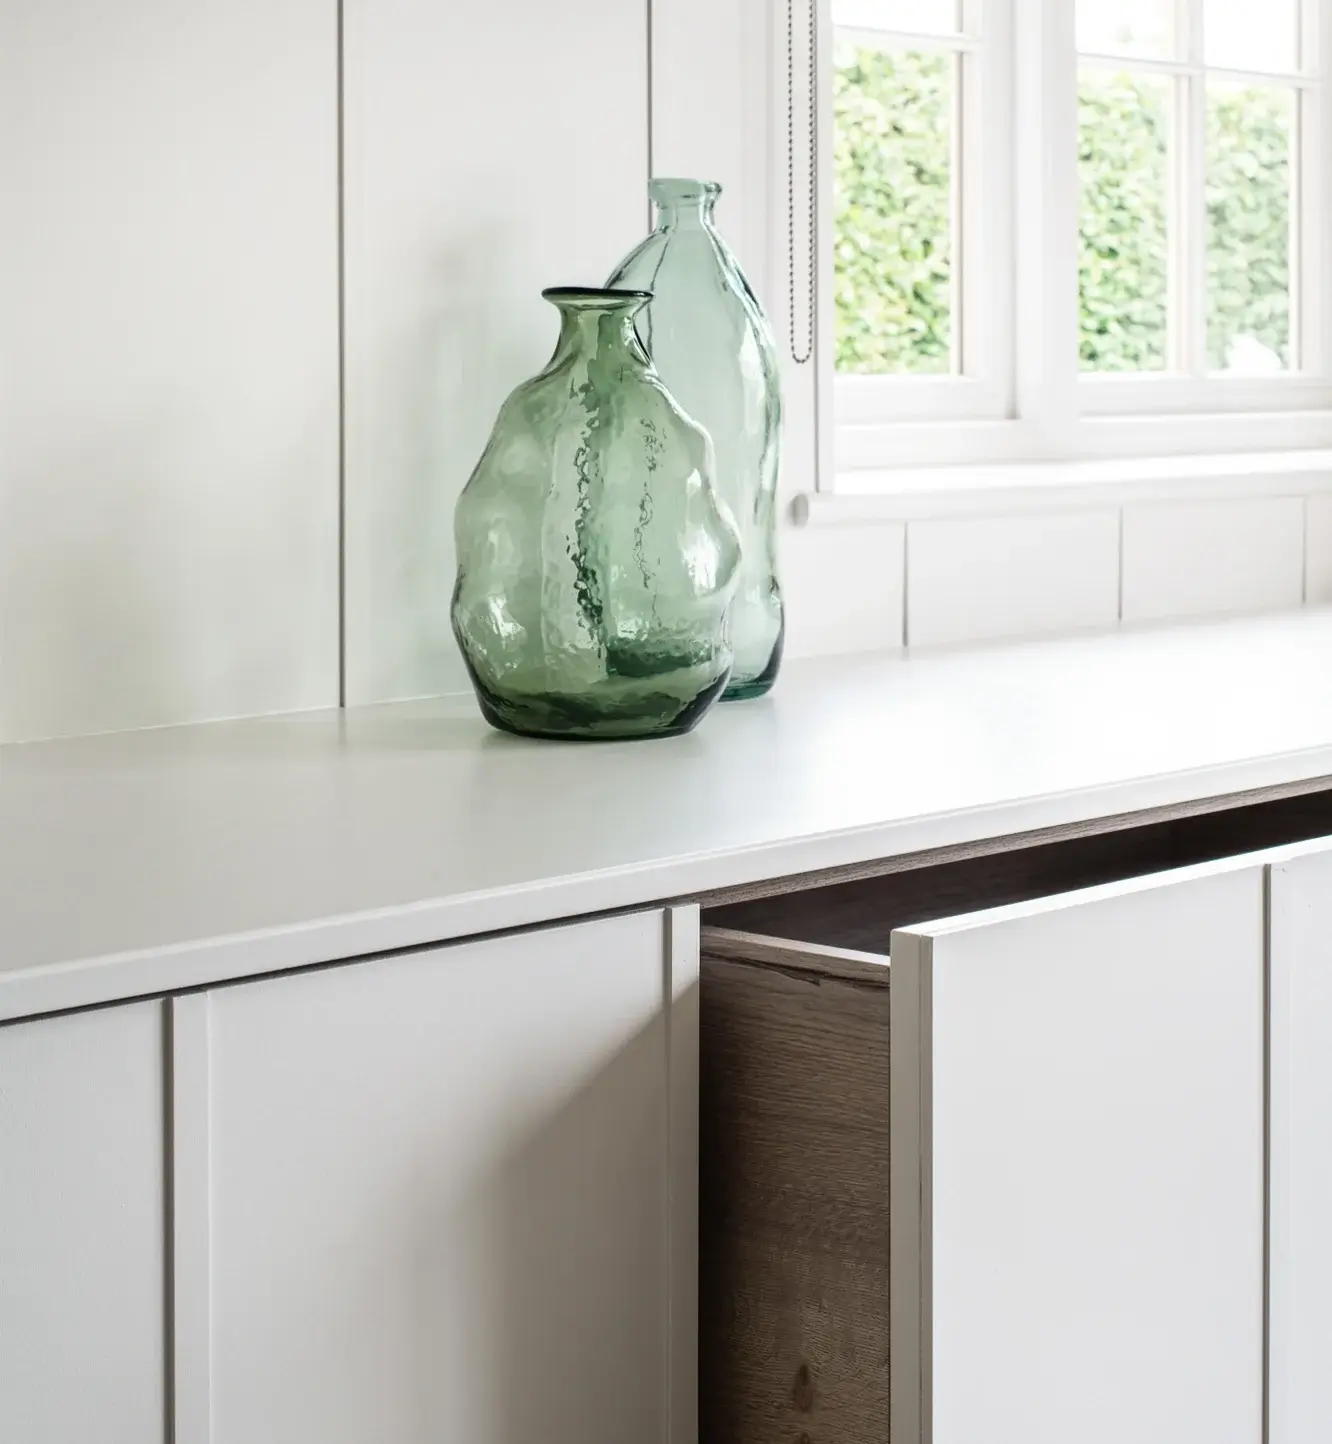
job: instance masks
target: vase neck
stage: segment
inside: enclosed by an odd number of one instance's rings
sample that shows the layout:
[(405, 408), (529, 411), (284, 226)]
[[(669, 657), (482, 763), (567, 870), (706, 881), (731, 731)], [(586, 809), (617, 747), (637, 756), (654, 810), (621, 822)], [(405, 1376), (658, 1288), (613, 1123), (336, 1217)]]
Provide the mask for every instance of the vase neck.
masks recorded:
[(634, 323), (635, 317), (650, 298), (649, 292), (621, 290), (586, 290), (569, 288), (543, 291), (543, 296), (560, 310), (562, 327), (551, 364), (556, 365), (575, 356), (618, 356), (621, 360), (647, 362), (638, 340)]
[(717, 182), (683, 179), (655, 179), (649, 183), (649, 194), (658, 211), (658, 230), (712, 229), (715, 206), (722, 189)]
[(632, 317), (619, 314), (574, 312), (566, 311), (561, 316), (561, 329), (554, 358), (557, 363), (576, 355), (591, 355), (604, 354), (610, 351), (631, 351), (635, 333)]

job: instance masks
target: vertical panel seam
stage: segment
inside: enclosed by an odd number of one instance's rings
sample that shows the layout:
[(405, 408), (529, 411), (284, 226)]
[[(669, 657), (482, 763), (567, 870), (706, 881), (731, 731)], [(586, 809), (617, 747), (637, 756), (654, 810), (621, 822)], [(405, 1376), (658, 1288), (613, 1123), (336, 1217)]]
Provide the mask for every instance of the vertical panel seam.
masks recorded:
[(1272, 1124), (1272, 985), (1274, 864), (1269, 863), (1263, 867), (1262, 946), (1262, 1211), (1261, 1378), (1260, 1383), (1262, 1444), (1269, 1444), (1271, 1416), (1271, 1235), (1272, 1217), (1271, 1198)]
[(1124, 620), (1125, 551), (1124, 546), (1125, 522), (1125, 506), (1121, 504), (1118, 509), (1117, 580), (1117, 622), (1122, 627)]
[[(645, 0), (646, 50), (646, 97), (647, 115), (646, 148), (647, 178), (650, 183), (654, 173), (654, 132), (655, 110), (654, 77), (654, 0)], [(650, 196), (647, 202), (647, 227), (650, 232), (654, 227), (653, 205)]]
[(162, 1052), (162, 1117), (163, 1137), (162, 1160), (163, 1218), (162, 1258), (163, 1358), (163, 1440), (175, 1444), (176, 1387), (175, 1382), (175, 1360), (176, 1348), (174, 1306), (175, 1288), (175, 1129), (174, 1004), (171, 998), (163, 998), (160, 1004), (160, 1036)]
[(665, 1444), (698, 1444), (697, 1308), (698, 1121), (696, 1001), (699, 986), (698, 909), (694, 904), (663, 909), (665, 1039), (666, 1047), (666, 1084), (665, 1297), (665, 1407), (663, 1422)]
[(663, 1424), (663, 1444), (675, 1444), (675, 1353), (676, 1301), (674, 1284), (676, 1269), (675, 1246), (675, 1211), (676, 1205), (674, 1140), (675, 1116), (673, 1052), (674, 949), (675, 943), (674, 910), (666, 907), (662, 913), (663, 964), (662, 969), (662, 1003), (664, 1011), (665, 1113), (664, 1160), (665, 1187), (663, 1269), (663, 1281), (666, 1309), (664, 1337), (663, 1380), (664, 1397)]
[(174, 1444), (211, 1444), (211, 1171), (209, 994), (177, 996), (167, 1000), (167, 1050), (169, 1127), (167, 1137), (167, 1271), (169, 1279), (167, 1318), (169, 1345), (167, 1360), (168, 1439)]
[(337, 560), (338, 704), (341, 709), (347, 707), (347, 598), (346, 591), (347, 545), (346, 511), (347, 433), (346, 243), (345, 105), (345, 0), (338, 0), (336, 11), (336, 186), (338, 405)]
[(911, 526), (910, 522), (904, 522), (902, 528), (902, 626), (901, 645), (905, 648), (909, 647), (911, 638), (909, 605), (910, 593), (909, 579), (910, 559), (910, 542)]
[(933, 1044), (934, 1040), (933, 995), (934, 937), (928, 937), (922, 942), (918, 966), (918, 989), (917, 1012), (920, 1043), (917, 1048), (919, 1122), (917, 1132), (919, 1167), (918, 1241), (917, 1245), (918, 1273), (917, 1291), (920, 1337), (918, 1346), (920, 1399), (918, 1409), (921, 1444), (933, 1444), (933, 1176)]

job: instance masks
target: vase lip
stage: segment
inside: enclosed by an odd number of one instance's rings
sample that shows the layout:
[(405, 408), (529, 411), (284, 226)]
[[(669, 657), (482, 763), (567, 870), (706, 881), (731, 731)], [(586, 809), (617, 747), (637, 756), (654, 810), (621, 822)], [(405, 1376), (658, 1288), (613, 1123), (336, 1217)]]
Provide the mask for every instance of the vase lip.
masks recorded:
[(648, 183), (649, 198), (657, 204), (683, 203), (699, 201), (714, 201), (721, 195), (722, 187), (719, 182), (705, 179), (684, 177), (652, 177)]
[(561, 308), (585, 310), (609, 310), (640, 306), (652, 300), (654, 294), (648, 290), (610, 287), (556, 286), (543, 289), (541, 294), (544, 299)]

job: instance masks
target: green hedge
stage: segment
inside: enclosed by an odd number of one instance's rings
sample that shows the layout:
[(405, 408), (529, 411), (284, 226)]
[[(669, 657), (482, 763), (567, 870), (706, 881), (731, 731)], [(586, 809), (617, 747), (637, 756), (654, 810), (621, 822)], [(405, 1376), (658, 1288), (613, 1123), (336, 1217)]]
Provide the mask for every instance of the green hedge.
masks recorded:
[[(946, 373), (951, 349), (949, 223), (952, 107), (951, 62), (943, 55), (888, 52), (841, 45), (835, 76), (835, 285), (837, 368), (845, 373)], [(1078, 160), (1083, 196), (1080, 217), (1080, 351), (1082, 368), (1102, 372), (1160, 369), (1166, 365), (1170, 102), (1166, 79), (1088, 70), (1080, 87)], [(1209, 366), (1222, 368), (1237, 337), (1252, 352), (1257, 344), (1289, 365), (1290, 96), (1276, 87), (1215, 87), (1209, 95), (1206, 186)]]

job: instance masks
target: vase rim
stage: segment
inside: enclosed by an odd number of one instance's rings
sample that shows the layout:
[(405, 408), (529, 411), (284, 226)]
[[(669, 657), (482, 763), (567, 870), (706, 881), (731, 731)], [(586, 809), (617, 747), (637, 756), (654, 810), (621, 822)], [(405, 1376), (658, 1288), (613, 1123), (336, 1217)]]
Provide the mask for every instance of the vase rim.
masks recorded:
[(722, 187), (719, 182), (707, 179), (684, 177), (652, 177), (648, 184), (649, 196), (655, 202), (678, 202), (700, 200), (715, 200), (721, 195)]
[(642, 304), (652, 300), (653, 293), (647, 290), (611, 287), (556, 286), (545, 288), (541, 293), (543, 298), (557, 306), (578, 309), (612, 309)]

